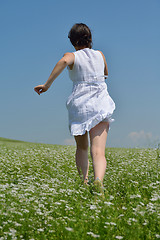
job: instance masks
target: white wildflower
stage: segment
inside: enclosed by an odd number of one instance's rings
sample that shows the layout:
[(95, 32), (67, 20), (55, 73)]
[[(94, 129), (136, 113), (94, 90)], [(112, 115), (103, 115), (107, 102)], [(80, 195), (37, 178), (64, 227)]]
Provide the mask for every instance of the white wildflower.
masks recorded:
[(110, 225), (110, 223), (109, 222), (105, 222), (106, 225)]
[(114, 198), (114, 196), (110, 195), (110, 200), (113, 200)]
[(12, 234), (15, 234), (17, 231), (14, 229), (11, 228), (9, 229)]
[(121, 236), (117, 236), (114, 238), (119, 239), (123, 239), (123, 237)]
[(116, 223), (112, 222), (110, 222), (110, 225), (112, 225), (116, 226)]
[(24, 214), (25, 213), (29, 213), (29, 210), (25, 209), (23, 209)]
[(62, 204), (60, 202), (56, 202), (53, 204), (60, 205)]
[(92, 232), (87, 232), (88, 235), (90, 235), (95, 238), (99, 238), (101, 236), (96, 234), (95, 234)]
[(38, 229), (37, 230), (37, 231), (42, 232), (45, 230), (41, 228), (40, 228)]
[(147, 225), (147, 222), (144, 222), (143, 224), (144, 226)]
[(141, 198), (141, 195), (137, 194), (138, 195), (131, 195), (130, 197), (131, 199), (136, 198)]
[(74, 231), (73, 228), (67, 227), (66, 226), (66, 230), (69, 231), (73, 232)]
[(126, 222), (130, 225), (133, 224), (130, 222), (136, 222), (138, 221), (134, 218), (128, 218), (130, 219)]
[(123, 210), (127, 210), (127, 208), (123, 206), (122, 208)]
[(114, 204), (110, 202), (109, 202), (105, 202), (103, 203), (109, 206)]
[(90, 205), (90, 208), (91, 210), (96, 209), (96, 205)]
[(155, 236), (156, 238), (160, 238), (160, 235), (156, 234)]
[(139, 213), (142, 217), (143, 216), (145, 215), (145, 211), (139, 211)]
[(155, 195), (150, 199), (152, 201), (156, 201), (160, 199), (160, 195), (156, 194), (153, 194)]
[(116, 227), (116, 223), (112, 222), (105, 222), (106, 225), (115, 225)]
[(20, 223), (15, 222), (15, 226), (22, 226), (22, 224), (18, 224)]

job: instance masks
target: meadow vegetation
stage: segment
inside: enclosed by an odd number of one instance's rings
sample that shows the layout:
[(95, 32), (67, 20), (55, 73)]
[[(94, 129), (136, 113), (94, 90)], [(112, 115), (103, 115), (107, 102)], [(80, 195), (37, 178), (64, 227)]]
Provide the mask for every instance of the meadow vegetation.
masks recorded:
[[(78, 175), (74, 160), (75, 150), (75, 146), (66, 146), (28, 143), (3, 139), (1, 137), (0, 142), (0, 240), (11, 239), (38, 240), (75, 239), (73, 240), (101, 239), (110, 240), (114, 239), (133, 240), (151, 240), (160, 238), (160, 213), (159, 172), (160, 168), (159, 163), (159, 149), (138, 149), (106, 148), (107, 169), (104, 180), (105, 194), (104, 200), (99, 195), (95, 196), (92, 192), (92, 185), (86, 186), (82, 183)], [(92, 183), (93, 181), (93, 172), (91, 166), (89, 175)]]

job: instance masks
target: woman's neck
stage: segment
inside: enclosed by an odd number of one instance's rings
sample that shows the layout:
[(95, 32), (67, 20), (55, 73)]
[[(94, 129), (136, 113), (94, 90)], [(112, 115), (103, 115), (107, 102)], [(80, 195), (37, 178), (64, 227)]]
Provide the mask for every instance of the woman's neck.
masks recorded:
[(89, 47), (83, 46), (80, 47), (80, 46), (77, 47), (75, 47), (76, 51), (81, 50), (85, 48), (87, 48)]

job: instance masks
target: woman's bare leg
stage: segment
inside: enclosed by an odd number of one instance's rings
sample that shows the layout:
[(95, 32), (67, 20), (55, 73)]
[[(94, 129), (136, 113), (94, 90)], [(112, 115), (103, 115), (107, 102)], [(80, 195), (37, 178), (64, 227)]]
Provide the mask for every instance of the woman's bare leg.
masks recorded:
[(106, 169), (106, 165), (105, 150), (107, 135), (109, 127), (109, 123), (107, 122), (100, 122), (100, 123), (90, 130), (89, 135), (90, 135), (91, 151), (91, 155), (93, 163), (94, 176), (94, 180), (95, 179), (99, 178), (102, 182), (105, 174)]
[(77, 168), (79, 173), (82, 178), (83, 180), (84, 178), (84, 183), (86, 183), (88, 179), (88, 171), (89, 167), (88, 154), (88, 134), (87, 132), (83, 135), (75, 136), (76, 146), (77, 144), (76, 155), (76, 162)]

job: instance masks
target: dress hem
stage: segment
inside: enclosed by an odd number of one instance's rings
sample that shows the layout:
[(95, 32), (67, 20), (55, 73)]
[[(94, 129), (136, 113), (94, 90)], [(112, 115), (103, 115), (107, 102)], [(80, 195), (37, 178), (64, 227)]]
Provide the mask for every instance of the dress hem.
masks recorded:
[(91, 118), (90, 122), (84, 123), (80, 125), (82, 126), (76, 126), (77, 124), (72, 123), (72, 126), (69, 126), (69, 129), (72, 136), (84, 135), (86, 132), (86, 131), (88, 132), (94, 127), (101, 122), (107, 122), (111, 123), (114, 122), (114, 118), (113, 120), (111, 117), (112, 114), (103, 114), (96, 116), (92, 119)]

